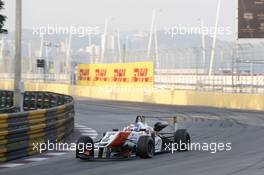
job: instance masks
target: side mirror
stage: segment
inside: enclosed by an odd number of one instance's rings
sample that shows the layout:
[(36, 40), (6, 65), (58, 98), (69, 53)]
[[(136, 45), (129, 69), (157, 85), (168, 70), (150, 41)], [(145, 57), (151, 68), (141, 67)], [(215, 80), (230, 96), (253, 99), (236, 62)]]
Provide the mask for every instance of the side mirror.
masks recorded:
[(168, 123), (163, 121), (161, 122), (159, 122), (155, 123), (154, 127), (154, 131), (158, 132), (162, 130), (168, 126)]

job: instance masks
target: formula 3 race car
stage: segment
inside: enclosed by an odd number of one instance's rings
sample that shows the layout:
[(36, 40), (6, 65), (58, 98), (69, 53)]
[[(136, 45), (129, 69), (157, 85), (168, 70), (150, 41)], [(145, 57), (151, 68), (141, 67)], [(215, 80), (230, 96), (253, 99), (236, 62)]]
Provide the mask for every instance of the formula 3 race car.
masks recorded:
[(154, 124), (154, 127), (150, 127), (146, 122), (146, 118), (158, 118), (156, 117), (137, 116), (135, 122), (129, 125), (120, 131), (117, 129), (113, 129), (113, 131), (106, 132), (103, 137), (99, 140), (94, 142), (93, 139), (88, 136), (82, 136), (78, 139), (76, 149), (76, 158), (85, 159), (105, 159), (130, 158), (138, 156), (142, 158), (152, 158), (156, 153), (171, 152), (171, 148), (177, 151), (188, 151), (188, 146), (190, 143), (190, 135), (185, 129), (181, 129), (177, 130), (177, 117), (164, 117), (167, 118), (172, 118), (174, 127), (173, 132), (160, 132), (169, 125), (168, 122), (162, 121), (158, 119), (159, 121)]

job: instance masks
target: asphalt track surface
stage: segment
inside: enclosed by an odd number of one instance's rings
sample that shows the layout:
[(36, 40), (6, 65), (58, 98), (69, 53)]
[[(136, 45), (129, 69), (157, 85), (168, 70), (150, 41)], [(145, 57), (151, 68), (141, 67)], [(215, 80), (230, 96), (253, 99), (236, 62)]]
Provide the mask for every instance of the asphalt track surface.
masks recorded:
[(136, 115), (143, 115), (166, 116), (176, 114), (179, 116), (179, 127), (186, 128), (189, 130), (193, 142), (207, 143), (220, 142), (227, 143), (232, 142), (232, 151), (223, 151), (213, 154), (208, 151), (200, 151), (180, 152), (156, 155), (153, 159), (144, 159), (136, 158), (131, 160), (119, 161), (81, 161), (75, 158), (74, 152), (70, 152), (64, 155), (55, 158), (18, 167), (0, 170), (0, 175), (26, 175), (30, 174), (47, 175), (68, 175), (72, 174), (81, 175), (140, 175), (144, 174), (157, 175), (256, 175), (264, 175), (264, 112), (248, 111), (243, 111), (202, 107), (170, 106), (138, 103), (99, 101), (90, 99), (78, 98), (76, 101), (76, 117), (75, 122), (93, 128), (100, 134), (108, 130), (115, 128), (121, 128), (134, 120)]

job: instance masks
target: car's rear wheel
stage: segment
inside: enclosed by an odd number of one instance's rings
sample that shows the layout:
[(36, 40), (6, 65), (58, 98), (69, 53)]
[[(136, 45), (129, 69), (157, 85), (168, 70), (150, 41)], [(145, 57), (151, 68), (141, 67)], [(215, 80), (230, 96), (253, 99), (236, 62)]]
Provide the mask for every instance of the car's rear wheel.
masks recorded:
[(141, 157), (142, 158), (152, 158), (154, 154), (155, 151), (154, 142), (153, 138), (149, 136), (141, 136), (138, 141), (137, 146), (137, 155)]
[[(88, 157), (93, 157), (94, 155), (94, 148), (93, 139), (91, 137), (87, 136), (82, 136), (78, 139), (77, 143), (76, 152), (76, 158), (85, 159), (90, 158)], [(86, 149), (86, 148), (88, 145), (89, 149)]]
[(187, 151), (188, 151), (188, 149), (190, 145), (191, 141), (189, 133), (184, 129), (181, 129), (177, 130), (174, 134), (174, 142), (178, 145), (174, 145), (178, 147), (176, 148), (175, 146), (175, 149), (178, 149), (176, 150), (180, 152)]

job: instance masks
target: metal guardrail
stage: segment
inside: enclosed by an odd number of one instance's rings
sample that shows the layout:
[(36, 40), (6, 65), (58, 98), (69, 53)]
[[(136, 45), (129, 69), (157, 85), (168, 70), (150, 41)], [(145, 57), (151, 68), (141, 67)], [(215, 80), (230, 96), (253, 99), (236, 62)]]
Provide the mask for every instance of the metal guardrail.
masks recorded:
[(0, 91), (0, 114), (7, 113), (11, 113), (18, 112), (17, 107), (16, 109), (13, 105), (13, 98), (14, 96), (13, 91), (1, 90)]
[(171, 89), (193, 90), (204, 91), (216, 92), (237, 93), (253, 93), (264, 94), (264, 75), (256, 75), (252, 76), (248, 75), (242, 75), (238, 76), (237, 74), (233, 76), (231, 75), (214, 75), (211, 77), (207, 75), (203, 74), (174, 74), (170, 73), (166, 74), (164, 73), (155, 76), (155, 80), (154, 84), (156, 88)]
[(33, 92), (25, 92), (24, 97), (24, 110), (27, 111), (39, 109), (43, 109), (50, 108), (62, 105), (69, 103), (73, 100), (72, 97), (64, 95), (48, 92), (40, 92), (35, 91)]
[(0, 113), (4, 113), (6, 109), (7, 111), (8, 112), (12, 112), (10, 111), (9, 110), (13, 108), (13, 92), (11, 91), (0, 91)]
[[(61, 83), (66, 84), (70, 83), (70, 75), (68, 74), (48, 74), (44, 75), (43, 73), (27, 74), (23, 73), (22, 75), (22, 79), (24, 80), (28, 80), (33, 81), (37, 83), (37, 82), (39, 83), (48, 82), (52, 83), (57, 82)], [(14, 79), (14, 73), (0, 73), (0, 79), (3, 80), (7, 80)]]
[(38, 143), (56, 142), (60, 142), (64, 140), (72, 131), (74, 127), (74, 101), (72, 97), (60, 94), (53, 93), (49, 92), (26, 92), (24, 98), (24, 106), (25, 112), (20, 112), (5, 114), (0, 114), (0, 162), (8, 161), (38, 153), (38, 150), (34, 149), (34, 145)]

